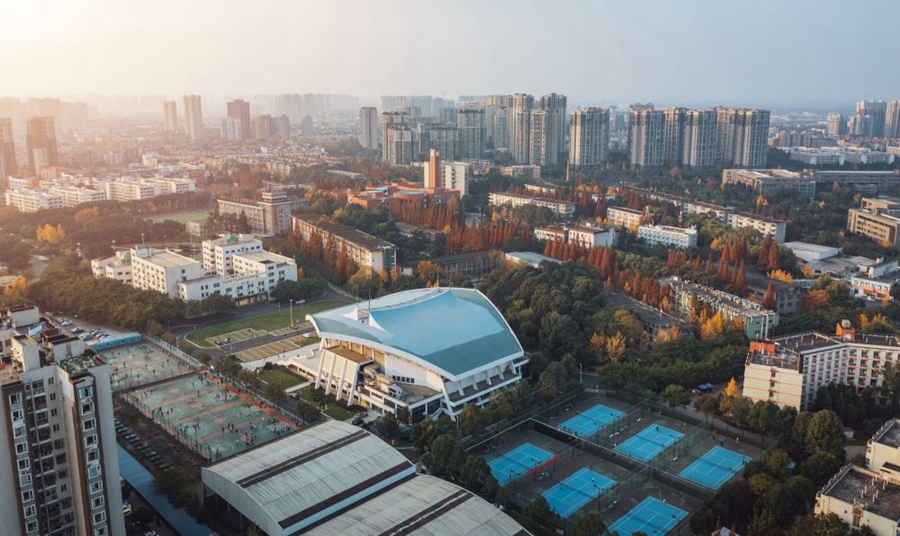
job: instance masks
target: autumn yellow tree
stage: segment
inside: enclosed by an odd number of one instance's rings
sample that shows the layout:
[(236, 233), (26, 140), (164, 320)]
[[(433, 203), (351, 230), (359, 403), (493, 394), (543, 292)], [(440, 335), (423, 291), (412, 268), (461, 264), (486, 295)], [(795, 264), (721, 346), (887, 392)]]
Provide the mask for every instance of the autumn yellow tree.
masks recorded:
[(99, 207), (91, 207), (93, 208), (83, 209), (75, 213), (74, 219), (76, 223), (85, 223), (93, 220), (99, 217)]
[(711, 317), (709, 319), (702, 323), (700, 329), (701, 339), (712, 339), (724, 334), (727, 328), (727, 324), (718, 311)]
[(787, 272), (783, 270), (777, 269), (779, 270), (773, 270), (767, 274), (772, 279), (790, 284), (794, 283), (793, 282), (793, 276)]
[(736, 378), (732, 377), (729, 382), (725, 390), (725, 394), (729, 397), (734, 398), (738, 395), (738, 388)]
[(3, 289), (3, 294), (9, 296), (15, 295), (16, 296), (24, 296), (27, 292), (27, 283), (25, 277), (19, 277), (19, 278), (4, 286)]
[(655, 340), (658, 343), (672, 342), (677, 340), (680, 336), (680, 330), (678, 326), (672, 326), (668, 328), (662, 328), (656, 333)]

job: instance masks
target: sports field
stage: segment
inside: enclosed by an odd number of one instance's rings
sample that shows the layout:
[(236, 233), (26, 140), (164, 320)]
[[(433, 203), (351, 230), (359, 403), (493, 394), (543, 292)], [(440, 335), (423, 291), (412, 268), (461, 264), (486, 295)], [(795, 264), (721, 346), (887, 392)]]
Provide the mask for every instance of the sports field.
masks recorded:
[(105, 350), (101, 352), (105, 361), (109, 364), (111, 375), (111, 386), (114, 391), (129, 388), (164, 379), (179, 376), (190, 373), (193, 369), (189, 364), (163, 349), (147, 342)]
[(129, 392), (125, 399), (145, 415), (153, 420), (171, 435), (209, 460), (217, 460), (267, 442), (296, 430), (299, 426), (282, 415), (258, 403), (253, 397), (233, 389), (207, 374), (200, 373), (182, 377)]
[[(290, 326), (291, 314), (289, 308), (283, 307), (280, 311), (246, 319), (212, 326), (195, 331), (187, 335), (188, 340), (201, 347), (213, 347), (215, 343), (208, 340), (225, 336), (229, 333), (249, 329), (258, 331), (273, 332)], [(322, 301), (293, 307), (293, 317), (295, 324), (304, 324), (306, 315), (345, 305), (348, 302), (338, 301)]]
[(180, 223), (185, 223), (201, 221), (206, 221), (209, 215), (209, 211), (205, 210), (196, 210), (194, 211), (187, 211), (171, 213), (152, 217), (151, 220), (155, 223), (166, 221), (174, 221)]
[(623, 535), (641, 529), (649, 534), (686, 533), (688, 516), (720, 487), (738, 475), (749, 461), (760, 455), (762, 449), (746, 443), (731, 433), (713, 430), (708, 423), (689, 420), (674, 412), (662, 410), (643, 400), (633, 402), (606, 393), (560, 401), (535, 418), (504, 430), (469, 447), (468, 451), (483, 456), (494, 475), (514, 504), (525, 507), (539, 496), (544, 496), (552, 510), (562, 518), (559, 528), (571, 531), (581, 515), (597, 511)]

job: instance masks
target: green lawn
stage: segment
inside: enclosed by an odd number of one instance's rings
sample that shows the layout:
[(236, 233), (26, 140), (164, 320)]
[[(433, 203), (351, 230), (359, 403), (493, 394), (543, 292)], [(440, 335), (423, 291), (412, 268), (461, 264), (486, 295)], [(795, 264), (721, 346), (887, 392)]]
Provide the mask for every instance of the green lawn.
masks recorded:
[(269, 370), (261, 370), (257, 377), (269, 384), (277, 386), (279, 389), (284, 390), (295, 385), (302, 383), (306, 380), (280, 367), (274, 367)]
[[(290, 326), (290, 307), (282, 307), (281, 311), (251, 318), (212, 326), (195, 331), (188, 335), (187, 339), (201, 347), (214, 347), (205, 339), (247, 328), (264, 331), (271, 331)], [(348, 304), (347, 302), (337, 301), (322, 301), (305, 305), (293, 307), (293, 316), (295, 324), (304, 323), (306, 315)]]
[[(329, 396), (324, 403), (328, 408), (322, 410), (330, 417), (334, 419), (344, 421), (349, 419), (365, 409), (357, 406), (349, 408), (341, 402), (337, 402), (333, 397)], [(318, 407), (316, 403), (312, 401), (311, 394), (314, 386), (310, 385), (296, 392), (299, 396), (314, 406)]]

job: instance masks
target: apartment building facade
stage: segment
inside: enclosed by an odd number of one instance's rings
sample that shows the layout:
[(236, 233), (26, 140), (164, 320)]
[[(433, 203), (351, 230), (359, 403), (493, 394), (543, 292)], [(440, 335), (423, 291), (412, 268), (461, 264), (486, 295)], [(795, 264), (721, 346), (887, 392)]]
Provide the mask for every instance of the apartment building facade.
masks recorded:
[(350, 259), (359, 266), (367, 266), (378, 272), (391, 270), (396, 264), (397, 249), (395, 245), (345, 225), (329, 222), (316, 215), (299, 215), (293, 217), (293, 232), (301, 237), (305, 241), (316, 239), (322, 240), (323, 244), (328, 240), (333, 240), (337, 254), (345, 251)]

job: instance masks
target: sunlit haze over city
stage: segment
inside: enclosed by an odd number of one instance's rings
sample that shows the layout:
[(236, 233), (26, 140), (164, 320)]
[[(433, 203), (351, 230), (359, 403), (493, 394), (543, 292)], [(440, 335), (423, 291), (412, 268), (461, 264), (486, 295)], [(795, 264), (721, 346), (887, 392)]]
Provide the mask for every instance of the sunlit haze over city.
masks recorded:
[(0, 0), (0, 536), (473, 536), (900, 536), (900, 0), (770, 0), (370, 0)]

